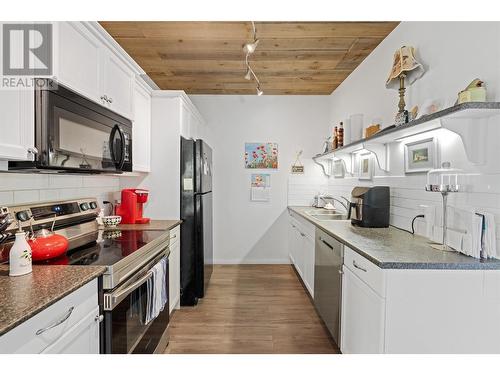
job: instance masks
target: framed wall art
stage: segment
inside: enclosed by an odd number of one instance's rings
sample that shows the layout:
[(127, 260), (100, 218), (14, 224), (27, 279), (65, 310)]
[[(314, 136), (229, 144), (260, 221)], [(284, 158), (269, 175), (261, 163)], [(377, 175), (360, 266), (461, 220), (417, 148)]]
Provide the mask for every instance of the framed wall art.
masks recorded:
[(406, 174), (413, 173), (420, 173), (427, 172), (431, 169), (438, 167), (438, 146), (436, 138), (430, 138), (404, 144), (405, 172)]
[(343, 178), (345, 177), (345, 173), (344, 162), (342, 159), (334, 159), (332, 165), (332, 174), (334, 178)]
[(278, 169), (278, 143), (267, 143), (245, 143), (245, 168), (250, 169)]
[(371, 180), (373, 176), (374, 170), (373, 158), (370, 152), (369, 152), (358, 155), (359, 159), (358, 178), (361, 180)]

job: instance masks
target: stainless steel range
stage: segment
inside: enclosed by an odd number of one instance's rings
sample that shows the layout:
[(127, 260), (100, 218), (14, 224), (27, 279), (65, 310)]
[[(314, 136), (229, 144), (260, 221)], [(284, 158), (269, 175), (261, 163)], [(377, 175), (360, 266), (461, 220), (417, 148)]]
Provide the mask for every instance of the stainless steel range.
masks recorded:
[[(6, 207), (13, 222), (6, 229), (7, 234), (15, 232), (19, 221), (24, 231), (37, 230), (51, 226), (55, 218), (54, 228), (56, 233), (63, 235), (69, 240), (69, 250), (60, 257), (37, 263), (48, 265), (99, 265), (107, 267), (102, 279), (103, 294), (101, 304), (103, 316), (101, 351), (105, 353), (152, 353), (159, 348), (160, 341), (164, 347), (169, 317), (168, 302), (163, 310), (153, 321), (146, 323), (146, 311), (149, 301), (148, 284), (153, 276), (152, 268), (160, 262), (167, 262), (164, 282), (168, 294), (168, 275), (169, 233), (164, 231), (142, 230), (100, 229), (95, 219), (100, 211), (96, 198), (87, 198), (74, 200), (21, 205)], [(11, 244), (8, 239), (0, 247), (0, 261), (8, 262), (8, 254)]]

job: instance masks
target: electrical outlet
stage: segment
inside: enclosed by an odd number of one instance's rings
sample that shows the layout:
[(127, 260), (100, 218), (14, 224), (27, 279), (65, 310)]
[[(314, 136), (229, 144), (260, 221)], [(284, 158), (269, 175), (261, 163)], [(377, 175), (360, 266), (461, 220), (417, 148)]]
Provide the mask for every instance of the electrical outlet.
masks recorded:
[(426, 232), (425, 236), (430, 239), (434, 238), (433, 237), (433, 228), (435, 224), (436, 209), (435, 206), (427, 205), (420, 205), (418, 206), (419, 210), (419, 214), (423, 214), (424, 215), (424, 219), (426, 223)]

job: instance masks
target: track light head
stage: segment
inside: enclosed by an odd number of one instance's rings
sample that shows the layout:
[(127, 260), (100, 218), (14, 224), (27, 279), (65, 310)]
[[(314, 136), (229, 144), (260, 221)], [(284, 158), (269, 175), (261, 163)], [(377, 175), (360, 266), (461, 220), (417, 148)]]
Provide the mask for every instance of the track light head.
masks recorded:
[(245, 53), (250, 54), (254, 53), (256, 49), (258, 44), (259, 44), (259, 39), (255, 39), (252, 43), (246, 43), (243, 47)]
[(257, 95), (259, 96), (263, 95), (264, 92), (261, 90), (260, 86), (257, 86)]
[(251, 80), (252, 76), (251, 78), (251, 72), (249, 68), (247, 68), (247, 71), (244, 77), (247, 80)]

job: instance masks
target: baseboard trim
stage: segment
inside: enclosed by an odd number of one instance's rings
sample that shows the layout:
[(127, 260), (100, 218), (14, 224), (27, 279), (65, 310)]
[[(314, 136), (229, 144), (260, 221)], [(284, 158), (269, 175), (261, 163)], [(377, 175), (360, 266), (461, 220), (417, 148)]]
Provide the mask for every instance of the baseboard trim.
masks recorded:
[(282, 259), (228, 259), (219, 259), (214, 261), (214, 264), (227, 265), (250, 264), (291, 264), (289, 258), (284, 258)]

